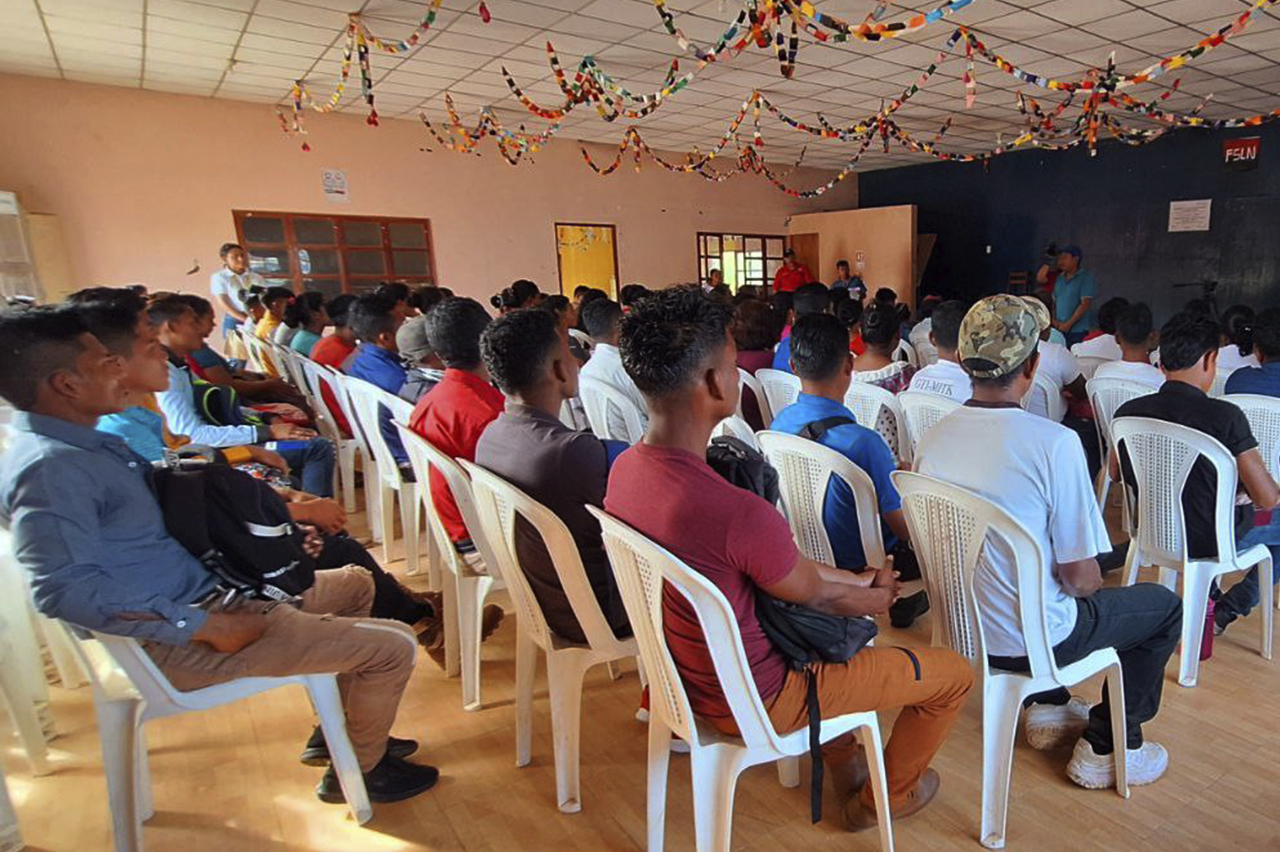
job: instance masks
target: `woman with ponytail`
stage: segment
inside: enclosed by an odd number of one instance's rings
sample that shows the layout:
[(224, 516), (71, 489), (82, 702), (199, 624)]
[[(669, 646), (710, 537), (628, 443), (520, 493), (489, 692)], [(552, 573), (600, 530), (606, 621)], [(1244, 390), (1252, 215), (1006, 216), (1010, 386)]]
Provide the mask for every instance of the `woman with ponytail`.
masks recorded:
[(1260, 365), (1254, 352), (1253, 329), (1255, 314), (1254, 309), (1242, 304), (1237, 304), (1226, 309), (1220, 317), (1221, 345), (1218, 356), (1218, 371), (1223, 372), (1230, 372), (1242, 366), (1256, 367)]

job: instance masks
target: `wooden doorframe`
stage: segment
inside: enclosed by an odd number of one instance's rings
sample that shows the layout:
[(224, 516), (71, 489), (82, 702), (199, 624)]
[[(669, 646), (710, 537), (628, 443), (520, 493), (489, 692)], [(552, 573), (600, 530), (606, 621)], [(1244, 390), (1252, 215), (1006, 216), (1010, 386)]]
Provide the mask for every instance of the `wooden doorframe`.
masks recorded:
[(787, 242), (788, 246), (796, 252), (797, 262), (808, 268), (815, 281), (822, 281), (820, 239), (820, 233), (812, 232), (813, 233), (789, 234)]
[(610, 298), (616, 301), (621, 288), (617, 249), (618, 243), (617, 225), (609, 223), (569, 222), (554, 222), (553, 227), (553, 234), (557, 264), (557, 276), (558, 290), (562, 294), (572, 298), (573, 293), (564, 293), (564, 286), (560, 255), (560, 246), (558, 230), (560, 227), (599, 228), (608, 228), (612, 235), (611, 244), (613, 256), (614, 280), (614, 293), (609, 294)]

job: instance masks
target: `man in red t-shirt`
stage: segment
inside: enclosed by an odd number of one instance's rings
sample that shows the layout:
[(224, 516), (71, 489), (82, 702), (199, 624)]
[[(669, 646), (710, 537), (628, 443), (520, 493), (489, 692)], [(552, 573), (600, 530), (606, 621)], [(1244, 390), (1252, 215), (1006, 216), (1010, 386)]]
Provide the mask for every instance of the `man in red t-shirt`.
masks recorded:
[[(730, 332), (732, 309), (690, 287), (661, 291), (635, 306), (622, 328), (621, 347), (627, 370), (647, 400), (652, 419), (643, 441), (619, 457), (612, 470), (605, 500), (605, 510), (649, 537), (712, 581), (724, 594), (734, 612), (755, 684), (778, 732), (791, 732), (807, 726), (807, 673), (792, 670), (762, 630), (754, 610), (756, 590), (826, 613), (857, 616), (885, 614), (900, 590), (893, 571), (883, 568), (856, 575), (814, 562), (799, 554), (786, 521), (769, 502), (720, 478), (705, 461), (705, 450), (713, 427), (736, 410), (738, 391), (735, 344)], [(869, 647), (842, 664), (821, 664), (816, 670), (821, 712), (828, 718), (852, 712), (903, 706), (885, 750), (892, 816), (897, 819), (921, 810), (938, 790), (939, 777), (928, 765), (945, 739), (972, 685), (972, 671), (966, 659), (945, 649)], [(665, 639), (686, 686), (693, 711), (728, 734), (737, 733), (694, 611), (682, 595), (668, 587), (663, 601)], [(822, 752), (841, 792), (850, 794), (845, 807), (846, 825), (856, 831), (876, 824), (872, 793), (855, 739), (848, 734), (829, 743)]]
[[(356, 297), (350, 294), (342, 294), (329, 301), (325, 307), (335, 327), (334, 333), (323, 337), (315, 343), (309, 357), (316, 363), (340, 370), (343, 363), (357, 348), (355, 333), (347, 324), (348, 312)], [(321, 382), (321, 395), (343, 436), (351, 437), (352, 431), (340, 405), (327, 382)]]
[(773, 292), (791, 292), (814, 280), (808, 268), (796, 260), (795, 251), (789, 248), (784, 251), (784, 258), (783, 265), (777, 270), (773, 283)]

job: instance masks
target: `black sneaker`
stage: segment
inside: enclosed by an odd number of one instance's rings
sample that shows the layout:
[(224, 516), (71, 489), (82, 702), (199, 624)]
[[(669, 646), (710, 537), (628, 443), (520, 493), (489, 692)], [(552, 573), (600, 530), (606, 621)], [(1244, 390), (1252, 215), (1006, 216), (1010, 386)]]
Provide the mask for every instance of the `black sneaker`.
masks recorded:
[(929, 611), (930, 605), (926, 592), (922, 590), (905, 598), (900, 599), (889, 608), (890, 624), (896, 629), (905, 629), (910, 627), (916, 619)]
[(1229, 625), (1235, 621), (1238, 617), (1236, 613), (1224, 605), (1219, 601), (1215, 607), (1213, 632), (1215, 636), (1219, 636), (1223, 634)]
[[(320, 726), (316, 726), (300, 757), (300, 762), (309, 766), (328, 766), (331, 760), (323, 730)], [(386, 750), (388, 754), (398, 758), (405, 758), (413, 754), (418, 750), (419, 744), (414, 740), (389, 737)]]
[[(364, 774), (365, 787), (370, 801), (376, 803), (390, 803), (410, 798), (431, 789), (438, 782), (439, 772), (435, 767), (410, 763), (388, 753), (372, 770)], [(331, 765), (316, 788), (317, 796), (321, 801), (332, 804), (344, 804), (346, 800), (335, 771)]]

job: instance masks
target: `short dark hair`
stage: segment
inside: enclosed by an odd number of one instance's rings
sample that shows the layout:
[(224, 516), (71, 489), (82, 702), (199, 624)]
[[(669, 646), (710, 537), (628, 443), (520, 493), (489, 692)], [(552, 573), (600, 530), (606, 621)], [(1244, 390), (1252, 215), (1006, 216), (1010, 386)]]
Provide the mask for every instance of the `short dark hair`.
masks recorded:
[(803, 379), (819, 381), (833, 377), (846, 362), (850, 354), (850, 338), (848, 329), (834, 316), (822, 314), (804, 316), (795, 323), (791, 337), (791, 362), (796, 375)]
[(837, 261), (836, 266), (838, 268), (842, 268), (849, 269), (849, 262), (845, 259), (841, 259)]
[(545, 370), (560, 341), (560, 334), (554, 313), (537, 308), (516, 310), (489, 323), (480, 336), (480, 349), (483, 361), (491, 377), (504, 394), (511, 395), (532, 387)]
[(66, 299), (67, 303), (78, 304), (96, 302), (117, 302), (132, 305), (138, 310), (145, 308), (146, 301), (145, 296), (130, 287), (114, 287), (97, 286), (82, 289), (71, 294)]
[(297, 329), (302, 328), (311, 322), (313, 315), (318, 314), (325, 304), (324, 294), (318, 291), (306, 291), (293, 300), (286, 308), (283, 318), (284, 324), (290, 328)]
[(223, 259), (232, 251), (238, 249), (243, 251), (243, 246), (233, 242), (223, 243), (219, 250), (219, 257)]
[(793, 293), (793, 305), (795, 313), (797, 319), (807, 315), (825, 313), (830, 303), (827, 289), (822, 283), (811, 282), (798, 287)]
[(245, 297), (244, 302), (246, 309), (257, 307), (262, 307), (262, 303), (261, 296), (256, 293), (251, 293)]
[(1255, 311), (1247, 305), (1237, 304), (1226, 309), (1221, 315), (1220, 322), (1222, 335), (1226, 337), (1228, 341), (1238, 347), (1240, 355), (1246, 357), (1253, 352), (1253, 324), (1255, 317)]
[(851, 330), (858, 325), (864, 311), (864, 308), (860, 300), (850, 298), (841, 302), (836, 305), (835, 315), (845, 327), (847, 330)]
[(1139, 302), (1129, 304), (1119, 315), (1116, 321), (1116, 336), (1119, 341), (1135, 346), (1145, 343), (1150, 339), (1154, 325), (1152, 312), (1147, 304)]
[(375, 291), (389, 297), (395, 302), (408, 302), (412, 294), (411, 288), (406, 284), (402, 282), (384, 282), (377, 287)]
[(331, 298), (326, 305), (326, 311), (335, 327), (346, 327), (348, 323), (349, 312), (357, 298), (354, 294), (344, 293)]
[(213, 304), (207, 299), (196, 294), (182, 293), (184, 294), (177, 294), (178, 297), (185, 300), (191, 307), (197, 316), (206, 316), (214, 313)]
[(427, 313), (442, 301), (448, 297), (440, 288), (433, 286), (419, 286), (410, 296), (408, 304), (423, 313)]
[(1118, 317), (1130, 304), (1126, 298), (1117, 296), (1109, 299), (1100, 306), (1097, 316), (1098, 327), (1105, 334), (1116, 334)]
[(1219, 325), (1209, 316), (1184, 311), (1176, 314), (1165, 323), (1160, 332), (1160, 359), (1162, 367), (1170, 371), (1177, 371), (1191, 368), (1209, 352), (1216, 352), (1219, 347)]
[(268, 307), (274, 302), (284, 299), (292, 299), (294, 295), (293, 291), (284, 287), (273, 286), (266, 288), (261, 297), (262, 304)]
[(881, 301), (877, 301), (864, 311), (861, 318), (862, 339), (868, 346), (886, 346), (892, 343), (895, 336), (900, 334), (901, 326), (901, 317), (896, 304)]
[(785, 320), (786, 314), (794, 309), (794, 297), (792, 292), (787, 291), (785, 292), (775, 292), (769, 298), (769, 304), (771, 308), (780, 320)]
[(113, 354), (127, 357), (131, 355), (135, 339), (138, 320), (142, 310), (136, 303), (132, 304), (120, 300), (77, 302), (75, 307), (88, 330)]
[(1268, 308), (1258, 313), (1254, 319), (1253, 334), (1253, 341), (1256, 348), (1269, 361), (1280, 357), (1280, 308)]
[(620, 344), (621, 356), (625, 370), (646, 397), (660, 398), (685, 388), (693, 382), (697, 374), (726, 343), (726, 333), (733, 319), (732, 307), (709, 296), (696, 287), (678, 287), (660, 291), (638, 302), (622, 321)]
[(602, 338), (610, 336), (616, 328), (622, 316), (622, 311), (619, 304), (606, 298), (583, 303), (580, 310), (581, 314), (581, 319), (587, 334), (594, 338)]
[(29, 410), (38, 402), (39, 387), (57, 372), (74, 368), (76, 360), (83, 351), (81, 336), (89, 331), (83, 318), (74, 306), (59, 305), (9, 309), (0, 313), (0, 356), (5, 366), (0, 372), (0, 396), (19, 410)]
[(878, 303), (887, 303), (892, 304), (897, 302), (897, 293), (890, 288), (882, 287), (877, 289), (873, 300)]
[(395, 307), (396, 303), (394, 297), (379, 290), (375, 290), (358, 296), (348, 310), (347, 323), (360, 340), (368, 342), (376, 340), (383, 333), (393, 333), (396, 327)]
[(651, 291), (643, 284), (634, 283), (626, 285), (620, 290), (619, 297), (619, 301), (622, 306), (629, 307), (649, 295)]
[(428, 341), (447, 368), (473, 369), (481, 365), (480, 336), (492, 320), (489, 314), (475, 299), (454, 297), (441, 302), (427, 316), (426, 326)]
[(538, 306), (541, 309), (552, 314), (559, 319), (571, 306), (571, 302), (569, 298), (560, 294), (555, 294), (546, 297)]
[(931, 332), (939, 348), (949, 350), (957, 350), (960, 327), (969, 307), (966, 303), (958, 300), (948, 300), (936, 306), (933, 310), (931, 316)]
[(179, 319), (188, 312), (195, 313), (191, 303), (179, 295), (174, 294), (152, 299), (147, 306), (147, 311), (149, 322), (153, 327), (158, 328)]
[(582, 284), (584, 285), (577, 285), (574, 289), (573, 294), (574, 298), (580, 298), (593, 288), (589, 285)]
[(778, 343), (778, 328), (772, 311), (766, 303), (758, 300), (746, 300), (736, 305), (733, 329), (734, 340), (740, 351), (755, 351), (770, 350)]
[[(591, 287), (586, 287), (582, 293), (579, 304), (580, 309), (589, 303), (595, 301), (609, 298), (607, 293), (602, 289)], [(575, 291), (575, 297), (578, 292)]]

